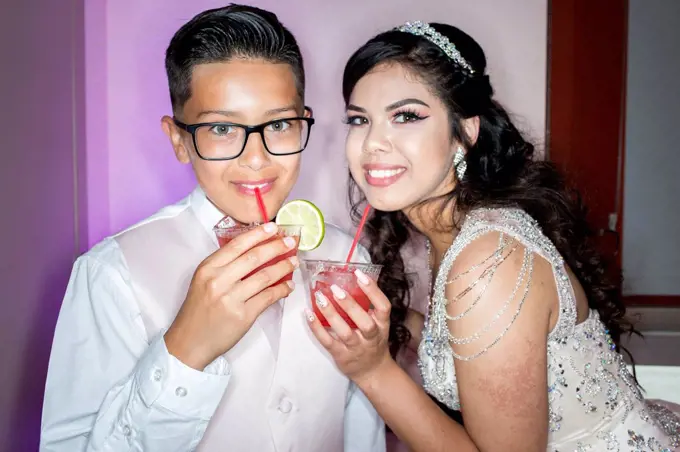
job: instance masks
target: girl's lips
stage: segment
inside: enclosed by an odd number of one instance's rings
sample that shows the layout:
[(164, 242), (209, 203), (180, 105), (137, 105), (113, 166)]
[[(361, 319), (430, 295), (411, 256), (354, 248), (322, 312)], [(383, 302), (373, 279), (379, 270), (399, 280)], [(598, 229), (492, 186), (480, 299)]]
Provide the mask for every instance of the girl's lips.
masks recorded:
[(373, 164), (364, 166), (364, 175), (366, 180), (369, 185), (379, 187), (386, 187), (392, 185), (401, 178), (406, 171), (405, 167), (390, 165), (384, 165)]

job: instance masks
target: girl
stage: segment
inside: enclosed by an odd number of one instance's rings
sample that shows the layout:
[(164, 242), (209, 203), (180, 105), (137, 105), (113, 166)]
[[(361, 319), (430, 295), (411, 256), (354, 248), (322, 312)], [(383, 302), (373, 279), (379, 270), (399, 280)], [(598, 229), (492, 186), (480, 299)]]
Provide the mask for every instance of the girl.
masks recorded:
[[(471, 37), (453, 26), (415, 22), (378, 35), (356, 51), (345, 67), (343, 87), (349, 127), (346, 148), (352, 180), (375, 210), (367, 226), (373, 262), (385, 265), (378, 286), (359, 273), (357, 279), (375, 308), (367, 314), (340, 287), (333, 287), (336, 300), (359, 327), (352, 331), (324, 296), (316, 293), (316, 301), (335, 334), (331, 334), (308, 312), (311, 329), (342, 370), (362, 389), (394, 432), (414, 451), (669, 451), (680, 445), (680, 420), (670, 410), (644, 400), (620, 353), (620, 336), (635, 331), (624, 318), (625, 309), (617, 285), (607, 281), (602, 261), (590, 246), (583, 208), (566, 189), (561, 177), (550, 163), (534, 160), (534, 147), (524, 139), (502, 107), (494, 100), (483, 50)], [(425, 392), (398, 367), (389, 353), (409, 341), (406, 305), (407, 286), (400, 252), (412, 229), (428, 238), (431, 270), (436, 277), (418, 351)], [(453, 421), (425, 394), (427, 392), (450, 409), (462, 411), (464, 427)]]

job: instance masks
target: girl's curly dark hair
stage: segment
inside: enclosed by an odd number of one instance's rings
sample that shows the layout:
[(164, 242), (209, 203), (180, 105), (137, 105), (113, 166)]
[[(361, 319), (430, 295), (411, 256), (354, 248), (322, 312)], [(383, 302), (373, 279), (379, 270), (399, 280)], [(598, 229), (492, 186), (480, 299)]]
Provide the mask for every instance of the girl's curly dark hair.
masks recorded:
[[(578, 194), (568, 189), (562, 176), (552, 163), (534, 159), (534, 146), (524, 139), (507, 112), (493, 97), (493, 89), (486, 71), (486, 58), (482, 49), (474, 39), (456, 27), (436, 23), (430, 25), (453, 43), (474, 70), (471, 74), (443, 53), (440, 48), (425, 38), (394, 30), (379, 34), (356, 51), (346, 65), (343, 80), (343, 95), (347, 104), (356, 83), (377, 65), (400, 64), (428, 85), (447, 107), (451, 122), (452, 138), (465, 144), (467, 169), (464, 177), (451, 192), (436, 200), (444, 205), (452, 202), (459, 214), (481, 207), (519, 207), (537, 220), (546, 236), (552, 241), (582, 285), (591, 308), (596, 309), (618, 348), (622, 334), (637, 332), (625, 316), (625, 306), (620, 294), (621, 276), (608, 269), (591, 244), (592, 233), (586, 221), (586, 212)], [(390, 350), (394, 357), (411, 338), (404, 324), (409, 303), (409, 284), (401, 251), (414, 230), (404, 213), (374, 211), (366, 224), (365, 231), (370, 242), (369, 249), (373, 261), (384, 266), (378, 284), (392, 303), (392, 324), (390, 332)], [(360, 215), (365, 198), (350, 175), (350, 198), (354, 218)], [(462, 129), (461, 120), (479, 117), (479, 132), (476, 142), (470, 143)], [(453, 224), (450, 219), (440, 219), (442, 224)]]

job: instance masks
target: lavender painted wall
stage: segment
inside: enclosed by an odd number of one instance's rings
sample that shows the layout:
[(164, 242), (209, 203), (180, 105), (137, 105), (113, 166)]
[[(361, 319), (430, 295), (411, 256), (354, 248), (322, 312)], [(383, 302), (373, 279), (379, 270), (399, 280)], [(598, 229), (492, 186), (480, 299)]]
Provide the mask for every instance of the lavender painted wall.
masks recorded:
[(86, 0), (84, 10), (85, 64), (85, 109), (86, 123), (85, 134), (86, 164), (84, 192), (88, 209), (83, 217), (87, 224), (87, 232), (85, 243), (79, 251), (84, 252), (97, 242), (92, 237), (104, 237), (110, 234), (109, 215), (109, 165), (108, 158), (109, 154), (108, 137), (109, 130), (108, 119), (108, 88), (107, 19), (106, 0)]
[(4, 62), (0, 76), (0, 96), (2, 100), (0, 144), (3, 158), (0, 170), (0, 300), (3, 304), (0, 321), (0, 451), (33, 452), (37, 450), (44, 379), (54, 326), (82, 226), (78, 218), (76, 187), (78, 180), (76, 149), (81, 139), (82, 119), (80, 108), (83, 98), (77, 88), (82, 82), (82, 0), (74, 0), (66, 2), (5, 0), (0, 17), (0, 61)]
[[(479, 40), (488, 53), (491, 74), (501, 99), (516, 113), (541, 143), (545, 124), (545, 89), (547, 0), (489, 0), (481, 2), (462, 0), (440, 0), (373, 2), (346, 0), (342, 2), (312, 2), (300, 0), (261, 0), (247, 2), (275, 11), (299, 38), (305, 55), (308, 74), (308, 104), (314, 107), (317, 123), (303, 161), (303, 175), (292, 196), (310, 199), (321, 207), (331, 221), (347, 226), (345, 194), (346, 175), (344, 169), (342, 110), (340, 84), (342, 68), (350, 53), (373, 34), (408, 20), (416, 19), (445, 21), (462, 27)], [(216, 0), (164, 0), (118, 0), (105, 5), (105, 21), (102, 16), (105, 0), (93, 0), (97, 23), (88, 22), (86, 29), (88, 46), (95, 41), (105, 46), (88, 55), (88, 72), (97, 74), (97, 83), (106, 87), (105, 100), (101, 91), (88, 95), (88, 111), (97, 111), (96, 123), (88, 124), (89, 245), (94, 244), (107, 234), (121, 229), (147, 216), (162, 206), (183, 197), (193, 186), (194, 180), (189, 170), (175, 162), (171, 149), (160, 129), (159, 120), (170, 108), (163, 65), (164, 51), (174, 31), (199, 11), (225, 4)]]

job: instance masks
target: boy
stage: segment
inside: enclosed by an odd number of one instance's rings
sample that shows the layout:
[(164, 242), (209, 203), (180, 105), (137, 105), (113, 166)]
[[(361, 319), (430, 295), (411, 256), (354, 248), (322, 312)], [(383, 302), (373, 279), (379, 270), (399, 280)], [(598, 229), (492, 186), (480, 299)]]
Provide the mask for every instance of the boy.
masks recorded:
[[(246, 6), (232, 5), (198, 14), (175, 34), (166, 52), (166, 64), (174, 116), (161, 119), (179, 162), (192, 165), (199, 186), (189, 197), (133, 227), (98, 244), (76, 262), (59, 317), (49, 366), (43, 413), (41, 451), (129, 451), (164, 452), (197, 450), (208, 451), (384, 451), (384, 425), (362, 394), (355, 390), (311, 337), (302, 315), (306, 302), (296, 257), (277, 263), (245, 279), (246, 274), (295, 246), (286, 240), (266, 241), (277, 233), (275, 224), (268, 223), (218, 249), (212, 228), (226, 216), (244, 223), (260, 220), (253, 190), (261, 188), (267, 212), (276, 213), (298, 179), (301, 155), (313, 123), (310, 110), (304, 107), (304, 75), (302, 57), (293, 35), (270, 12)], [(304, 257), (341, 260), (352, 239), (329, 224), (323, 245)], [(293, 282), (267, 287), (293, 271)]]

